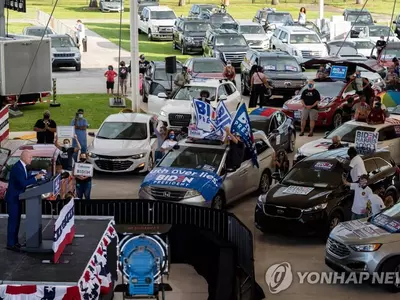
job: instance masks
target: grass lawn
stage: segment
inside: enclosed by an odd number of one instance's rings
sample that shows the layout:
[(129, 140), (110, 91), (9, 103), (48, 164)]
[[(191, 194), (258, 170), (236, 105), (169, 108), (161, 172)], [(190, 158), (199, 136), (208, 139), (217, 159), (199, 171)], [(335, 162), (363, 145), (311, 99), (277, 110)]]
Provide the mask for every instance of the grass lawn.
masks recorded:
[[(21, 107), (21, 111), (24, 113), (23, 117), (14, 118), (10, 119), (10, 131), (32, 131), (34, 125), (37, 120), (43, 117), (43, 113), (46, 109), (51, 111), (51, 118), (55, 120), (58, 125), (69, 125), (71, 121), (75, 116), (76, 111), (80, 108), (85, 109), (85, 117), (90, 125), (90, 128), (96, 129), (99, 128), (104, 119), (111, 114), (117, 113), (122, 109), (109, 107), (109, 96), (105, 94), (74, 94), (70, 95), (57, 95), (57, 102), (61, 103), (61, 107), (50, 108), (48, 103), (37, 104), (31, 106)], [(131, 107), (131, 102), (127, 99), (127, 107)]]
[(8, 33), (17, 34), (22, 34), (22, 32), (25, 27), (32, 26), (32, 24), (26, 23), (15, 23), (11, 22), (11, 24), (10, 22), (6, 28), (6, 31), (8, 31)]

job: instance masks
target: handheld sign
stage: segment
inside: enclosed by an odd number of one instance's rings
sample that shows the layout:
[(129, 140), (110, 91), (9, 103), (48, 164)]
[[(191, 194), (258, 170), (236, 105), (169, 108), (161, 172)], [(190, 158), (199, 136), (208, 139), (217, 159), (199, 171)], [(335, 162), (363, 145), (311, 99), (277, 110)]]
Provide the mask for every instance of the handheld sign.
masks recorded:
[(57, 138), (63, 139), (66, 138), (74, 138), (75, 134), (75, 130), (74, 126), (57, 126)]
[(60, 193), (61, 189), (61, 175), (59, 174), (53, 181), (53, 195), (56, 196)]
[(355, 145), (355, 147), (362, 150), (367, 151), (374, 151), (377, 149), (378, 145), (379, 133), (377, 132), (373, 132), (356, 130)]
[(74, 175), (77, 176), (93, 177), (93, 165), (84, 163), (76, 163), (74, 167)]
[(332, 66), (331, 69), (329, 77), (335, 79), (346, 79), (346, 78), (348, 67), (344, 66)]

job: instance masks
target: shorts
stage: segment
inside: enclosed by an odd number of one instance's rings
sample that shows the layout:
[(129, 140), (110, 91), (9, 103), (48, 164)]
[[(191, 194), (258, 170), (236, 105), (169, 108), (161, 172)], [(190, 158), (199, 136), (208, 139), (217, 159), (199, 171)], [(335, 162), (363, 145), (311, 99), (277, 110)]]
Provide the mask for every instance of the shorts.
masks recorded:
[(303, 121), (307, 121), (309, 119), (313, 121), (316, 121), (318, 118), (318, 110), (314, 109), (310, 109), (304, 108), (302, 112), (302, 119)]
[(106, 83), (107, 89), (114, 89), (114, 82), (111, 82), (107, 81)]
[(127, 85), (127, 79), (125, 78), (126, 79), (121, 79), (120, 77), (119, 82), (120, 86), (122, 87), (126, 87)]

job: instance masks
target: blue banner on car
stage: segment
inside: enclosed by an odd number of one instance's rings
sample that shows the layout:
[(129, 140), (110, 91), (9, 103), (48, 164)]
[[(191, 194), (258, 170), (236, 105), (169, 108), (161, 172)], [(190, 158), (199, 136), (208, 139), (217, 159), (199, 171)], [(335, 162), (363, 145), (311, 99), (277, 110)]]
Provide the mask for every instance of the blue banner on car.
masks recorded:
[(346, 78), (348, 67), (344, 66), (332, 66), (331, 69), (330, 73), (330, 77), (334, 79), (346, 79)]
[(141, 185), (141, 187), (150, 186), (167, 186), (194, 190), (200, 193), (206, 201), (212, 201), (215, 196), (218, 192), (222, 184), (222, 178), (215, 173), (208, 171), (209, 169), (204, 166), (198, 169), (172, 168), (155, 168), (147, 175)]

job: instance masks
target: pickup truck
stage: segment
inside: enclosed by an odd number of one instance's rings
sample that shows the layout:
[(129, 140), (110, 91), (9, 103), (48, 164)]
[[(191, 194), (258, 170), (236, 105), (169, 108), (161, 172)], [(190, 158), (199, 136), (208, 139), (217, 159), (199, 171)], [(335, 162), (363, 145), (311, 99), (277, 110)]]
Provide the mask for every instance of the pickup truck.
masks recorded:
[(173, 30), (176, 18), (176, 16), (173, 10), (166, 6), (150, 6), (144, 8), (139, 17), (139, 32), (142, 32), (148, 35), (148, 38), (150, 41), (155, 40), (173, 40)]

